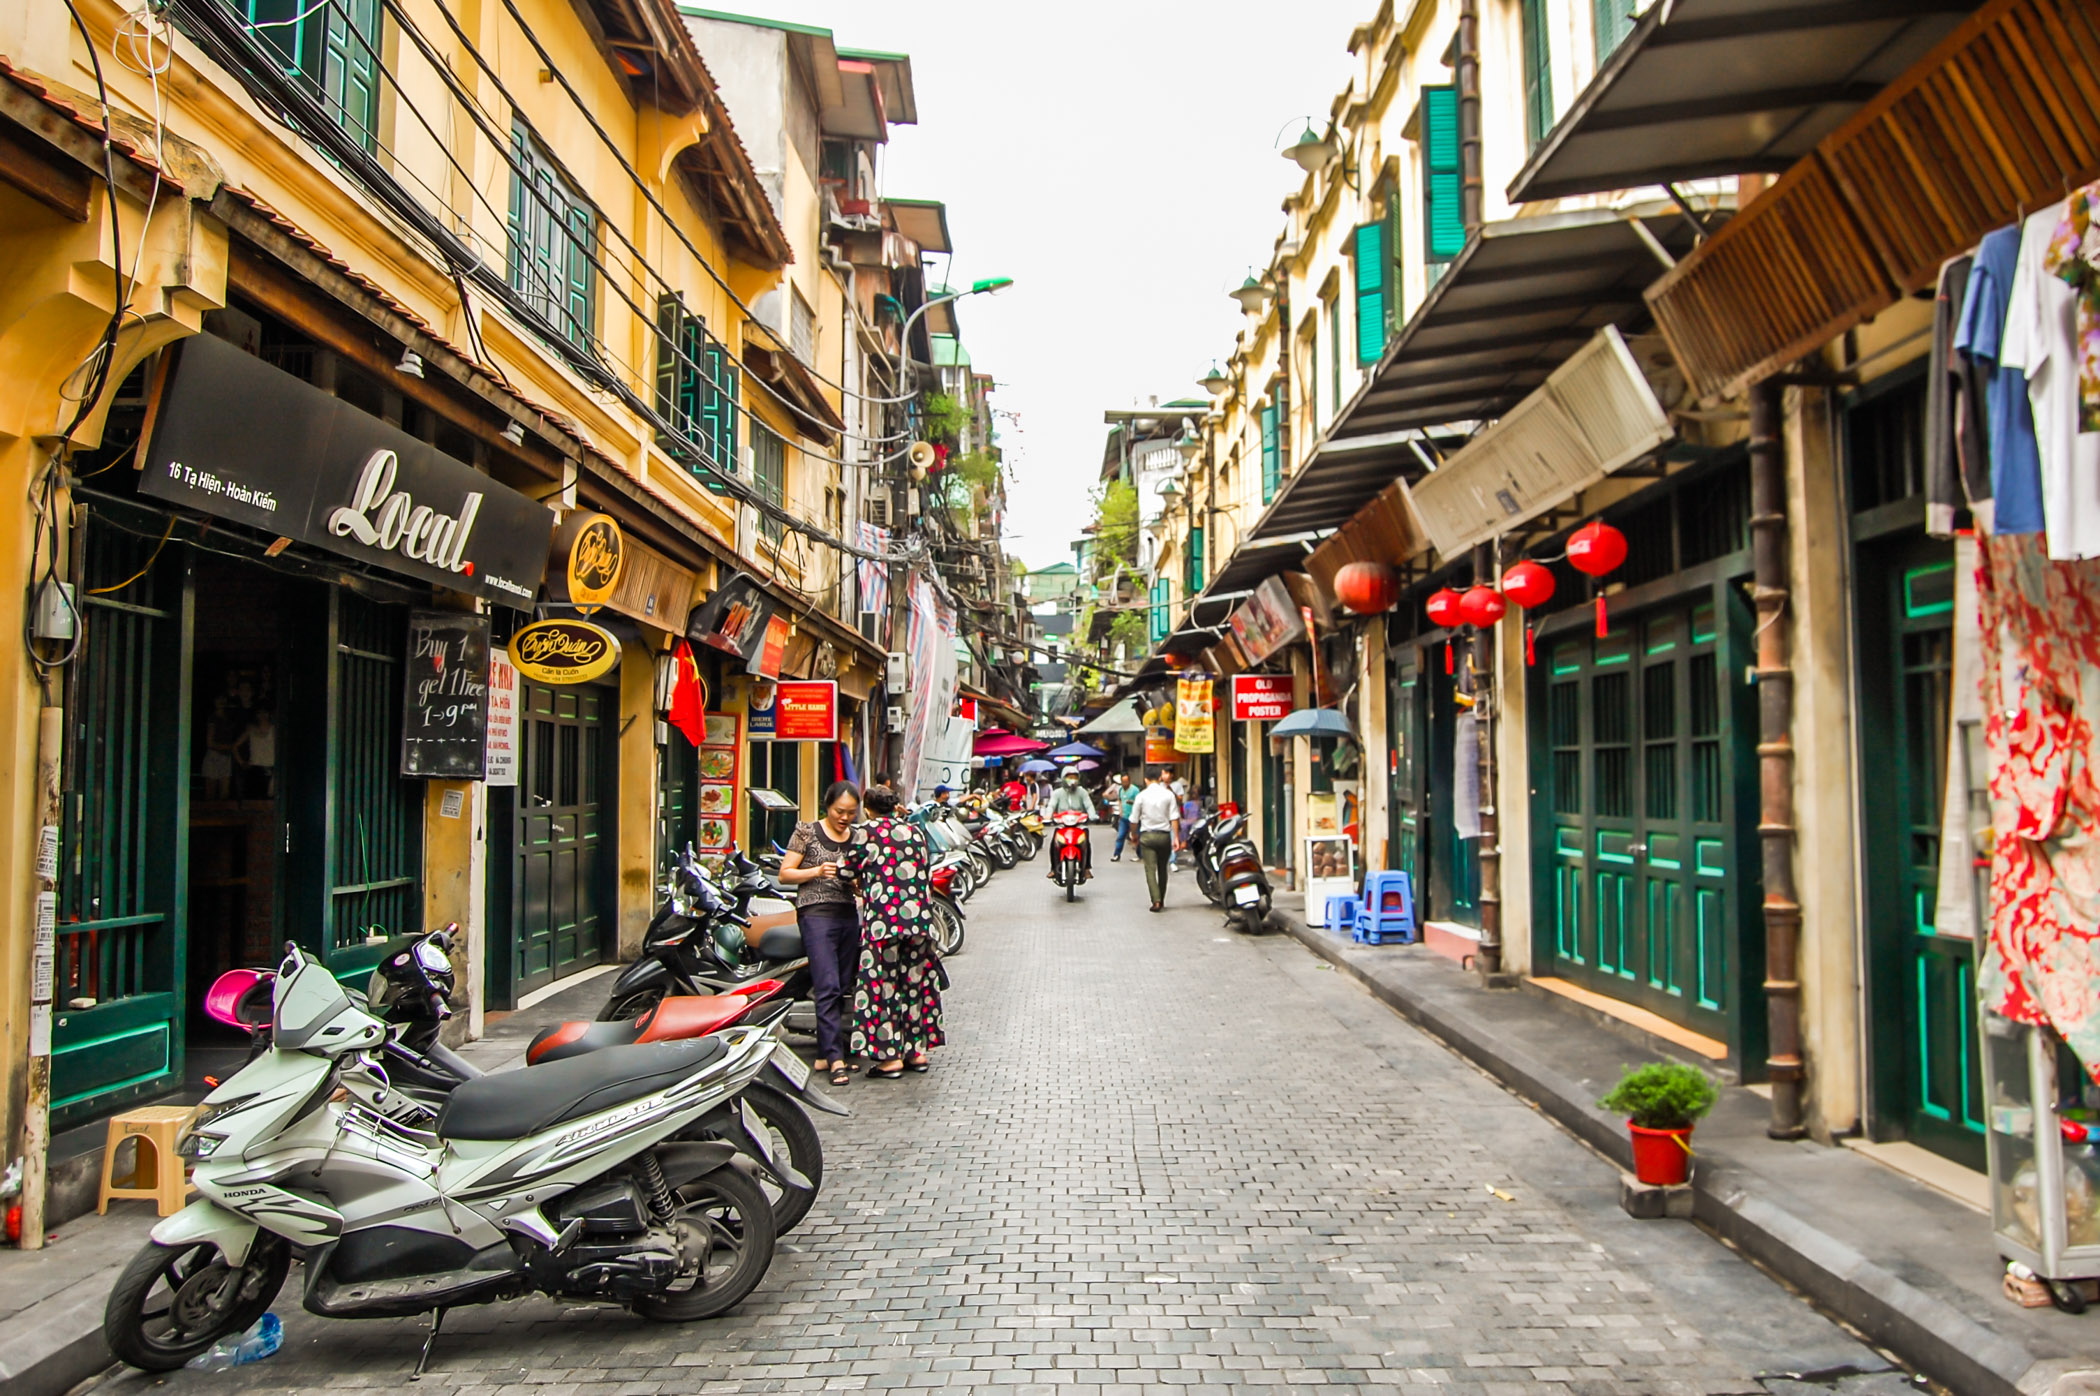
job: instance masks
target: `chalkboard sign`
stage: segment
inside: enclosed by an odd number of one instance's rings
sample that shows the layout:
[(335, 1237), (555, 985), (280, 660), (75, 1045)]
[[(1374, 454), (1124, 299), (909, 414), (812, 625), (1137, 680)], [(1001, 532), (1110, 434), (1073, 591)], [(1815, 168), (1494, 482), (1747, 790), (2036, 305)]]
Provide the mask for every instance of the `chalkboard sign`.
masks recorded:
[(483, 780), (487, 733), (490, 630), (488, 617), (455, 612), (419, 611), (411, 613), (404, 699), (402, 770), (403, 776), (460, 780)]

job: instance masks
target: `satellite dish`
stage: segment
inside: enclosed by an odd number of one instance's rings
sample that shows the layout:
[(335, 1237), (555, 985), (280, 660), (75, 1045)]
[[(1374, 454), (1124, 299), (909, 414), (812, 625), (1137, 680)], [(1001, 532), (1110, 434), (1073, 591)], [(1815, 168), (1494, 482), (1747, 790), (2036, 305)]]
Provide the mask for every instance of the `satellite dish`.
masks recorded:
[(931, 443), (919, 441), (912, 444), (907, 454), (908, 463), (914, 478), (922, 479), (937, 461), (937, 452)]

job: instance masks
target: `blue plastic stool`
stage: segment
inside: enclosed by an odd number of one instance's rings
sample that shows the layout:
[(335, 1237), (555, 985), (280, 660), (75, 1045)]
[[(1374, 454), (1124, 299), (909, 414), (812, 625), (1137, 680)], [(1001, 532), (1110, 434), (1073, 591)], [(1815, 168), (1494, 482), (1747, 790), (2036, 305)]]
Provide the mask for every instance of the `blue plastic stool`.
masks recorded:
[(1328, 896), (1325, 906), (1325, 925), (1328, 930), (1337, 934), (1353, 934), (1362, 906), (1356, 896), (1347, 893)]
[(1414, 943), (1419, 939), (1410, 875), (1403, 870), (1374, 871), (1367, 876), (1363, 898), (1354, 917), (1353, 934), (1356, 941), (1369, 944)]

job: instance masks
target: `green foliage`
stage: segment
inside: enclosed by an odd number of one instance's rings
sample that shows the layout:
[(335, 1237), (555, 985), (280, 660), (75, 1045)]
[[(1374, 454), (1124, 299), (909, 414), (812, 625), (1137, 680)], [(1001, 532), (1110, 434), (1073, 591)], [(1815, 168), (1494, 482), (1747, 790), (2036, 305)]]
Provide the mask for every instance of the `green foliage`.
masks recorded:
[(1108, 642), (1112, 654), (1120, 645), (1128, 655), (1144, 655), (1150, 651), (1146, 614), (1139, 610), (1127, 610), (1117, 614), (1109, 625)]
[(1000, 462), (992, 452), (976, 451), (952, 457), (947, 466), (952, 475), (969, 486), (989, 492), (995, 488), (999, 477)]
[[(1095, 492), (1095, 550), (1098, 557), (1124, 564), (1134, 564), (1137, 556), (1139, 518), (1137, 493), (1134, 484), (1119, 478), (1099, 486)], [(1112, 569), (1102, 580), (1107, 581), (1115, 575)]]
[(957, 440), (968, 420), (967, 409), (951, 396), (933, 392), (922, 399), (922, 418), (926, 440), (952, 444)]
[(1719, 1091), (1713, 1079), (1697, 1067), (1673, 1062), (1655, 1062), (1627, 1070), (1611, 1092), (1597, 1102), (1600, 1108), (1626, 1115), (1632, 1124), (1651, 1129), (1687, 1129), (1714, 1106)]

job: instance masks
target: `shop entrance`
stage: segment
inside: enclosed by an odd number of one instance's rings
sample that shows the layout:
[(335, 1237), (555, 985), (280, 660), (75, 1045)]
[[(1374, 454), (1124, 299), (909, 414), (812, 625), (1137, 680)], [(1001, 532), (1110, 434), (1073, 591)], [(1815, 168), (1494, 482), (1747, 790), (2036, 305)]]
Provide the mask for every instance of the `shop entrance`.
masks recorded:
[(600, 685), (552, 686), (523, 682), (521, 686), (522, 770), (517, 798), (515, 971), (512, 992), (523, 994), (602, 961), (612, 920), (615, 777), (609, 720), (616, 703), (616, 689)]
[(1411, 645), (1398, 651), (1388, 675), (1389, 792), (1387, 841), (1389, 866), (1407, 873), (1413, 886), (1421, 888), (1422, 773), (1421, 694), (1419, 650)]
[[(1440, 662), (1433, 667), (1426, 684), (1427, 693), (1418, 701), (1426, 734), (1427, 769), (1423, 805), (1427, 812), (1426, 828), (1421, 831), (1421, 846), (1426, 853), (1425, 876), (1415, 879), (1419, 919), (1439, 919), (1477, 928), (1479, 881), (1478, 840), (1459, 838), (1457, 819), (1460, 762), (1478, 763), (1478, 742), (1473, 723), (1461, 721), (1456, 674), (1445, 674)], [(1441, 661), (1442, 644), (1426, 651), (1433, 658)], [(1454, 658), (1461, 658), (1452, 639)]]

